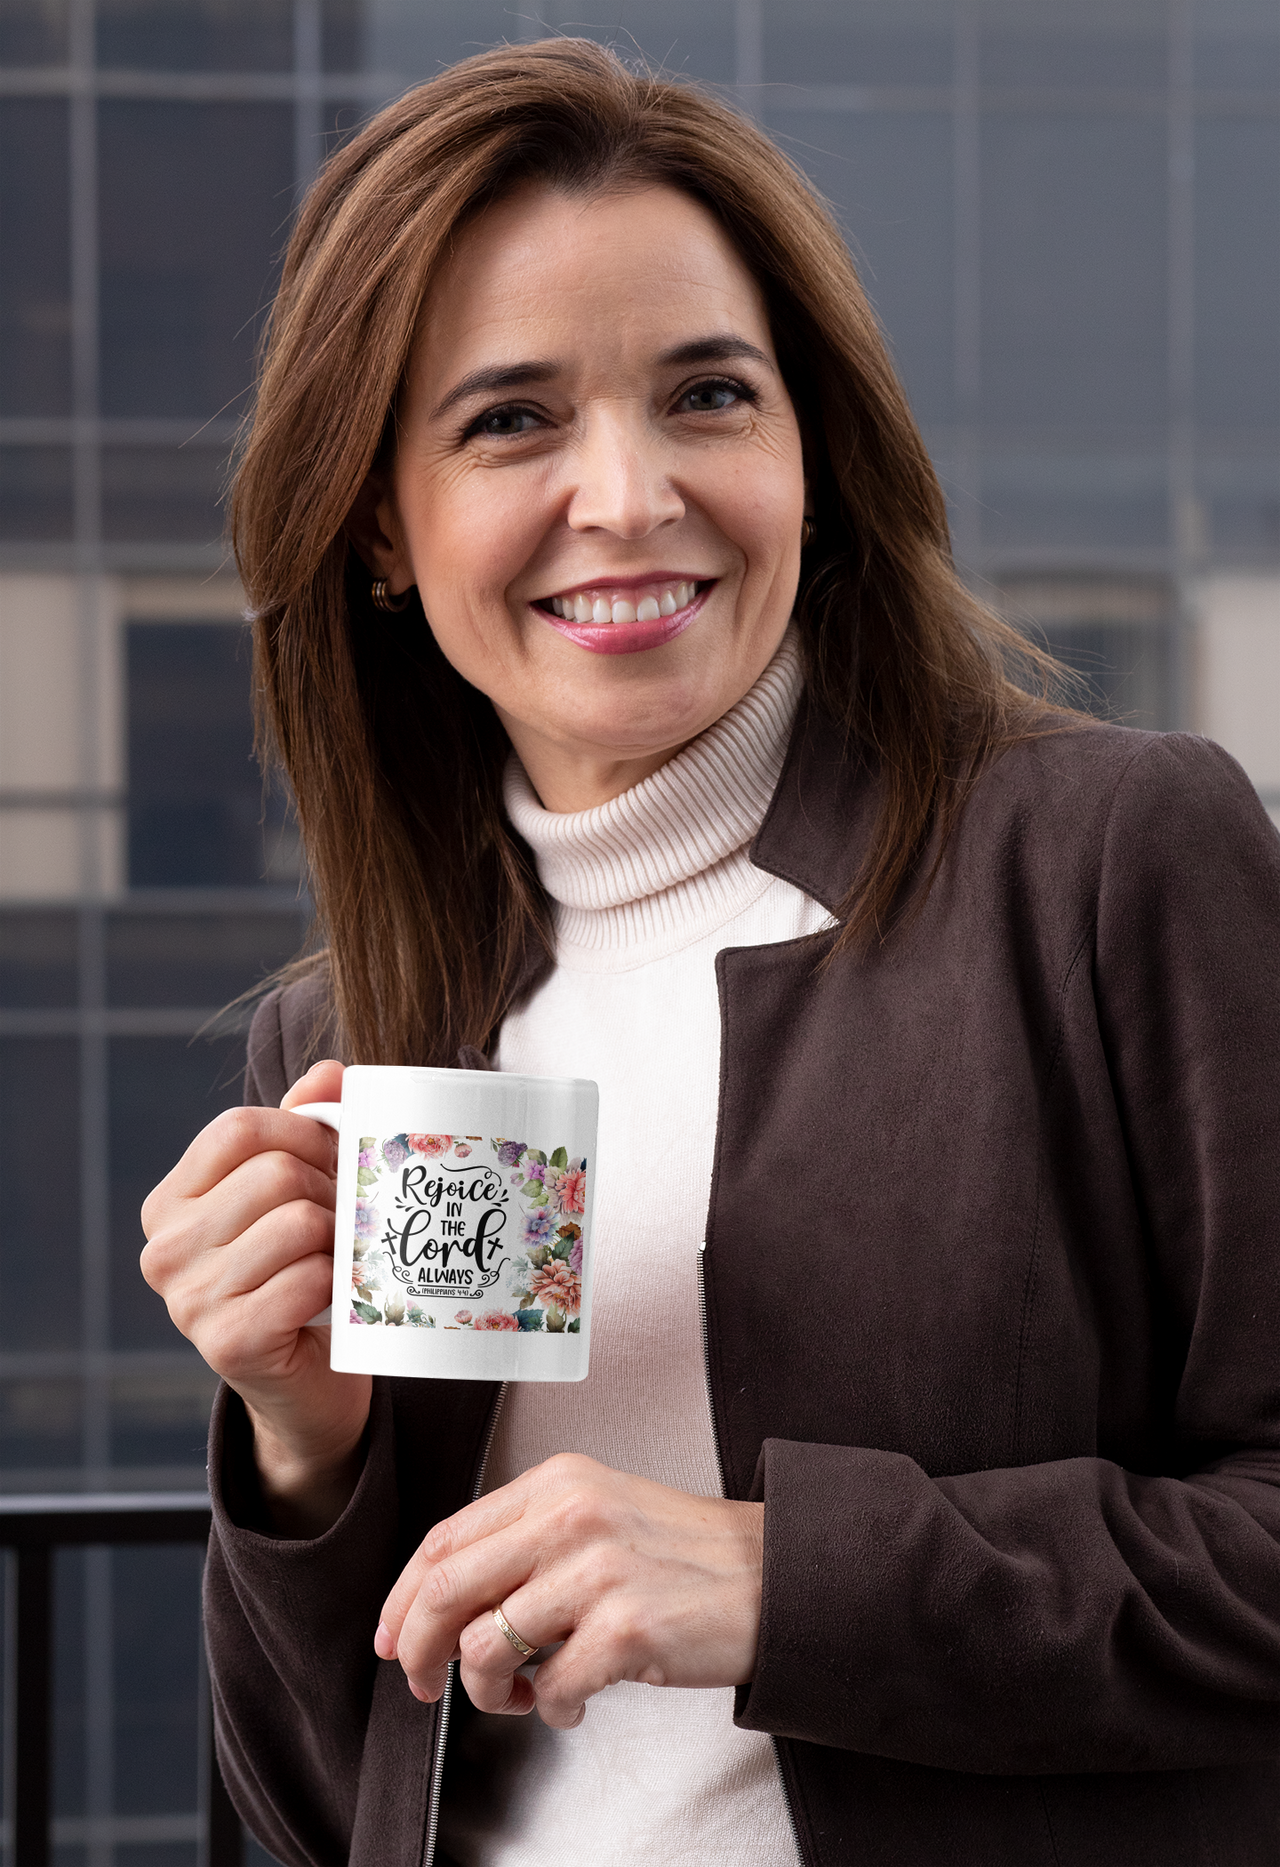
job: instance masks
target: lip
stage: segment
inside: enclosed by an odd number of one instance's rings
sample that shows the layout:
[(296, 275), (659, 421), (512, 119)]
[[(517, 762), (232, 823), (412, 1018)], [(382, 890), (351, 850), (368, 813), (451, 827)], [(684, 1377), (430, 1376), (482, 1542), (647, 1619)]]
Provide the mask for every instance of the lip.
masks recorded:
[[(590, 652), (605, 654), (625, 654), (641, 652), (664, 645), (682, 634), (696, 619), (715, 584), (709, 581), (690, 604), (673, 615), (646, 622), (595, 624), (571, 623), (536, 605), (531, 605), (536, 615), (558, 633)], [(610, 588), (640, 588), (655, 579), (610, 579)], [(554, 592), (558, 596), (575, 594), (574, 590)], [(592, 582), (574, 587), (584, 589), (596, 587)]]

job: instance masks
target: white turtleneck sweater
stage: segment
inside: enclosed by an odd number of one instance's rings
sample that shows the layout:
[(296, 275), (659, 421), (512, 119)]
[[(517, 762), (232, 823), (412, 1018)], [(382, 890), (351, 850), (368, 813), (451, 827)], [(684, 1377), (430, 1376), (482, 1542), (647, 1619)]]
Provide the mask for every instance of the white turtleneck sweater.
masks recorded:
[[(555, 914), (556, 967), (524, 1008), (504, 1021), (496, 1063), (501, 1070), (596, 1079), (600, 1090), (590, 1377), (580, 1384), (512, 1384), (490, 1452), (485, 1489), (496, 1489), (554, 1453), (570, 1450), (696, 1495), (722, 1495), (706, 1392), (697, 1287), (716, 1132), (720, 1028), (714, 961), (721, 948), (784, 941), (829, 927), (828, 912), (793, 886), (754, 868), (746, 855), (776, 786), (803, 677), (790, 633), (758, 683), (728, 714), (650, 778), (600, 808), (562, 816), (544, 810), (518, 762), (508, 768), (507, 814), (533, 850)], [(741, 1867), (798, 1867), (772, 1741), (733, 1725), (733, 1689), (683, 1690), (620, 1684), (593, 1698), (578, 1729), (553, 1732), (537, 1718), (478, 1717), (441, 1808), (441, 1849), (463, 1867)]]

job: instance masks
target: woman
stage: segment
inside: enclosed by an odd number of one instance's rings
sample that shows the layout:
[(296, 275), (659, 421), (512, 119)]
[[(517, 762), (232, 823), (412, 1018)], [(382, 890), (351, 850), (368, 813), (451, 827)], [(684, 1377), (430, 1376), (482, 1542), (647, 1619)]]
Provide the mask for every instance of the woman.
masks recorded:
[[(836, 229), (769, 142), (704, 93), (635, 76), (590, 44), (553, 41), (470, 60), (390, 108), (333, 160), (305, 205), (287, 263), (234, 508), (240, 563), (255, 605), (264, 717), (295, 788), (329, 947), (324, 963), (266, 999), (251, 1031), (246, 1107), (212, 1123), (147, 1202), (145, 1273), (224, 1381), (210, 1444), (216, 1518), (205, 1597), (221, 1756), (244, 1816), (283, 1862), (1009, 1863), (1266, 1862), (1280, 1849), (1280, 1354), (1277, 1343), (1280, 848), (1242, 773), (1212, 745), (1095, 726), (1026, 697), (1003, 673), (1016, 640), (967, 596), (950, 566), (941, 496)], [(341, 1063), (343, 1057), (597, 1076), (601, 1087), (596, 1335), (591, 1380), (566, 1389), (344, 1378), (305, 1321), (327, 1299), (333, 1143), (289, 1106), (339, 1093)]]

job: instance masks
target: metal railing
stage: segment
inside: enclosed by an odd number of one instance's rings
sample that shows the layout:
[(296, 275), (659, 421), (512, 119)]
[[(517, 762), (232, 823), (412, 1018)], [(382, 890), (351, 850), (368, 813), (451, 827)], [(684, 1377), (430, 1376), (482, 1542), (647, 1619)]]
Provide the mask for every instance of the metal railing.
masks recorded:
[[(51, 1806), (53, 1703), (53, 1554), (62, 1546), (207, 1543), (211, 1520), (208, 1496), (194, 1493), (84, 1494), (0, 1497), (0, 1548), (15, 1551), (14, 1674), (13, 1805), (10, 1815), (15, 1867), (49, 1867), (52, 1854)], [(242, 1828), (223, 1784), (213, 1749), (212, 1718), (207, 1718), (208, 1754), (202, 1774), (206, 1787), (206, 1807), (199, 1825), (202, 1867), (242, 1867), (244, 1852)]]

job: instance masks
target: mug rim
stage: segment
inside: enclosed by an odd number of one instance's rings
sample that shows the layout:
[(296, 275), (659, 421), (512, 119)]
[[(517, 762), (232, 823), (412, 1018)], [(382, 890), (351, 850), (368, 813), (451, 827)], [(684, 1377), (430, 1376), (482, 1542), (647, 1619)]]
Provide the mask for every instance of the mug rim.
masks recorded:
[(352, 1064), (345, 1067), (343, 1082), (344, 1088), (349, 1077), (356, 1073), (382, 1077), (391, 1072), (407, 1077), (435, 1081), (444, 1080), (455, 1082), (461, 1079), (494, 1086), (501, 1085), (514, 1087), (531, 1086), (538, 1088), (584, 1089), (598, 1092), (598, 1085), (593, 1079), (567, 1078), (493, 1070), (478, 1071), (434, 1066)]

